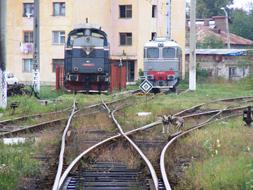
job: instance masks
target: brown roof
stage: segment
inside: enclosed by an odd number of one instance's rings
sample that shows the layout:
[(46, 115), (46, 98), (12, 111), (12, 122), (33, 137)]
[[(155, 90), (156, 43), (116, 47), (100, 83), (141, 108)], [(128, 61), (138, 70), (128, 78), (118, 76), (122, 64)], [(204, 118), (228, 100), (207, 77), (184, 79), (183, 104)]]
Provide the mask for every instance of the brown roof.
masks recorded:
[[(197, 40), (198, 42), (202, 42), (205, 38), (211, 35), (211, 36), (213, 35), (222, 40), (224, 43), (225, 45), (227, 42), (227, 35), (225, 31), (217, 30), (219, 29), (213, 29), (208, 26), (198, 26), (197, 29)], [(230, 33), (230, 41), (231, 45), (245, 45), (245, 46), (249, 45), (253, 45), (253, 41), (239, 36), (232, 33)]]

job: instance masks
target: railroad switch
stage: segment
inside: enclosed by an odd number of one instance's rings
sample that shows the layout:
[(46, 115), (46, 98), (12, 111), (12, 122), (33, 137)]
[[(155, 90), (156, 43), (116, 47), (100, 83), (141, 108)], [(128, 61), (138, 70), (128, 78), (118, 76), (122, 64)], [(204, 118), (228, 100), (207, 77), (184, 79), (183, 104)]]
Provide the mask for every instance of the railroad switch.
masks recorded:
[(16, 109), (17, 107), (18, 109), (19, 103), (20, 102), (14, 102), (10, 104), (10, 108), (12, 109), (12, 114), (14, 114)]
[(250, 127), (252, 122), (253, 122), (252, 116), (253, 114), (252, 107), (250, 106), (246, 109), (248, 110), (244, 110), (243, 113), (243, 120), (246, 124), (246, 125)]
[[(163, 117), (162, 115), (162, 119), (163, 125), (167, 127), (167, 132), (169, 132), (169, 127), (170, 125), (176, 127), (177, 130), (181, 130), (184, 125), (184, 119), (180, 117), (178, 117), (171, 115), (167, 115), (169, 116), (164, 115)], [(163, 132), (164, 134), (164, 130), (163, 128)]]

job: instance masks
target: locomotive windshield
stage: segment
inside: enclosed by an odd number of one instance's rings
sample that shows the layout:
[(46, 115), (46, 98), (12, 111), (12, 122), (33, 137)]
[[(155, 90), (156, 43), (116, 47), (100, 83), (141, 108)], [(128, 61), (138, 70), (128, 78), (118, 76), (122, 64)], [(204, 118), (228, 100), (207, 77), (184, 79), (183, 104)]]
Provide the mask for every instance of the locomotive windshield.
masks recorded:
[(88, 29), (87, 29), (83, 31), (79, 31), (70, 35), (69, 38), (68, 42), (68, 46), (75, 47), (73, 46), (85, 47), (89, 46), (98, 47), (103, 47), (105, 43), (105, 37), (101, 34), (94, 32), (93, 32)]
[(159, 48), (148, 48), (147, 51), (147, 58), (159, 58)]
[(165, 47), (167, 48), (163, 48), (163, 58), (175, 58), (176, 56), (176, 49), (172, 47)]

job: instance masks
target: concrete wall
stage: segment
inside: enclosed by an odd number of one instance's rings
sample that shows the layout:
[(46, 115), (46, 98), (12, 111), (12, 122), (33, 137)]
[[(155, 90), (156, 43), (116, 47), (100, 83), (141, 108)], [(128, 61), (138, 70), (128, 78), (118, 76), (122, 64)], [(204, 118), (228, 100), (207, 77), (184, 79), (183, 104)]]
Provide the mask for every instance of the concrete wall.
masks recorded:
[[(165, 36), (166, 28), (166, 0), (154, 0), (150, 1), (144, 0), (91, 0), (63, 0), (59, 2), (66, 2), (66, 16), (53, 16), (53, 5), (54, 0), (41, 0), (40, 11), (40, 41), (40, 53), (41, 83), (55, 82), (55, 73), (52, 72), (52, 59), (64, 59), (64, 45), (56, 45), (52, 44), (52, 31), (60, 30), (65, 31), (65, 38), (72, 28), (77, 25), (85, 22), (87, 17), (90, 23), (102, 26), (103, 30), (107, 33), (109, 38), (111, 59), (117, 60), (122, 59), (135, 60), (135, 79), (138, 79), (138, 70), (143, 67), (143, 47), (144, 43), (150, 40), (152, 32), (157, 32), (158, 36)], [(33, 18), (29, 18), (23, 17), (23, 3), (33, 2), (33, 0), (8, 0), (7, 7), (7, 54), (7, 69), (15, 74), (22, 81), (32, 81), (32, 73), (24, 73), (22, 60), (26, 58), (33, 58), (32, 53), (25, 54), (20, 51), (20, 44), (23, 40), (23, 31), (33, 31)], [(182, 46), (184, 53), (185, 37), (185, 0), (172, 0), (171, 6), (172, 14), (172, 21), (171, 25), (172, 31), (172, 38)], [(133, 38), (133, 42), (132, 46), (119, 46), (119, 32), (132, 32)], [(132, 18), (119, 19), (119, 5), (132, 4)], [(152, 4), (156, 4), (158, 8), (158, 14), (157, 18), (152, 18)], [(125, 52), (126, 56), (121, 55)], [(185, 67), (183, 64), (183, 71)]]
[[(247, 76), (251, 73), (252, 63), (253, 57), (251, 56), (240, 56), (236, 57), (230, 56), (201, 55), (197, 55), (197, 66), (200, 68), (208, 71), (210, 77), (216, 78), (217, 77), (221, 77), (227, 80), (239, 80)], [(236, 75), (232, 76), (230, 76), (229, 72), (230, 68), (235, 68), (235, 71)], [(189, 62), (189, 56), (186, 56), (186, 64), (190, 63)]]

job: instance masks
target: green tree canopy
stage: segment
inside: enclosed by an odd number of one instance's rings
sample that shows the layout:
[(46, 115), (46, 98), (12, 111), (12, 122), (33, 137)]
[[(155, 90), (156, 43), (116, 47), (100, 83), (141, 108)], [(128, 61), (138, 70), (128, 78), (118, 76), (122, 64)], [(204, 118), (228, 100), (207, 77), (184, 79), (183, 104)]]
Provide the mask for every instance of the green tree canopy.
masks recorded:
[(197, 48), (210, 49), (220, 49), (224, 48), (224, 44), (223, 41), (214, 35), (210, 35), (206, 37), (203, 41), (204, 42), (198, 43), (197, 44)]
[(233, 33), (243, 37), (249, 39), (253, 40), (253, 8), (251, 8), (248, 12), (242, 9), (236, 9), (232, 11), (232, 23), (230, 26), (230, 31)]
[(197, 18), (210, 18), (210, 17), (224, 14), (224, 12), (219, 8), (224, 7), (231, 5), (232, 3), (233, 5), (233, 0), (197, 0), (196, 10), (197, 12)]

